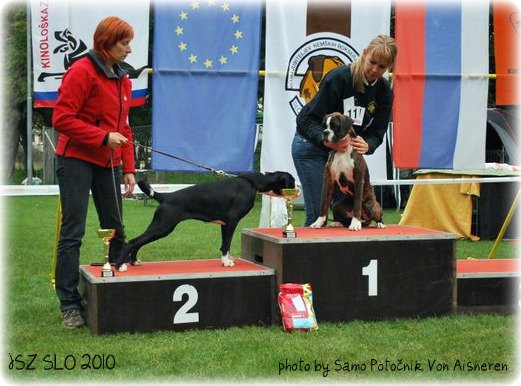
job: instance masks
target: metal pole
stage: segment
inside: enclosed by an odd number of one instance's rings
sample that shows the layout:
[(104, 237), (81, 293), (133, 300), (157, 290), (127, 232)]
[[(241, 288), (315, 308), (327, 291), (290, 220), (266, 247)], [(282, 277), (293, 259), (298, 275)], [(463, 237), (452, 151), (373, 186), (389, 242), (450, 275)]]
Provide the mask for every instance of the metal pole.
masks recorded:
[(55, 231), (55, 240), (53, 254), (51, 260), (51, 271), (50, 276), (52, 288), (55, 289), (56, 275), (56, 268), (59, 242), (61, 230), (62, 210), (60, 197), (58, 195), (58, 202), (57, 217)]
[(495, 258), (498, 247), (504, 236), (514, 214), (518, 206), (521, 195), (521, 187), (517, 193), (510, 209), (502, 226), (498, 235), (488, 256), (488, 259), (492, 259)]
[(26, 165), (27, 175), (27, 184), (31, 186), (33, 182), (32, 167), (33, 169), (32, 144), (32, 78), (31, 65), (32, 61), (31, 38), (31, 2), (27, 1), (27, 16), (26, 20), (27, 30), (26, 38), (27, 42), (26, 46), (27, 68), (27, 102), (26, 106), (27, 112), (27, 123), (26, 127), (27, 143)]

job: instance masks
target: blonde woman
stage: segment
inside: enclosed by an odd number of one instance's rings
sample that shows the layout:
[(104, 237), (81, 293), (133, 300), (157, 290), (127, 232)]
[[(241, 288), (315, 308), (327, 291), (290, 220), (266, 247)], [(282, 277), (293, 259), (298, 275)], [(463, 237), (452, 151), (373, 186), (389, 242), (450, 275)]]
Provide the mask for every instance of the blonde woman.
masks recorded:
[(301, 111), (296, 118), (296, 132), (292, 145), (292, 155), (299, 179), (302, 186), (306, 212), (305, 226), (309, 226), (319, 216), (324, 169), (330, 150), (345, 151), (347, 147), (347, 141), (336, 143), (324, 141), (322, 137), (323, 128), (322, 121), (324, 116), (333, 112), (340, 112), (354, 119), (354, 127), (358, 137), (351, 142), (353, 149), (361, 154), (372, 154), (382, 142), (388, 126), (393, 102), (393, 94), (389, 82), (381, 76), (393, 67), (397, 53), (397, 47), (394, 38), (380, 34), (370, 42), (358, 59), (351, 63), (331, 70), (322, 81), (317, 94)]

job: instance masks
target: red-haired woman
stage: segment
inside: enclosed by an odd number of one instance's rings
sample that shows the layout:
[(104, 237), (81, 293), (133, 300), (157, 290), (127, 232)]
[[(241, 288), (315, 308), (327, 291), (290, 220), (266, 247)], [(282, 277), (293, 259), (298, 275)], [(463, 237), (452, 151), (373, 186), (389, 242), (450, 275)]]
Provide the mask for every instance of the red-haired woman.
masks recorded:
[(122, 178), (125, 189), (125, 196), (131, 196), (135, 185), (135, 169), (132, 133), (128, 124), (129, 105), (131, 96), (131, 81), (120, 65), (131, 51), (130, 43), (134, 36), (133, 28), (126, 22), (116, 17), (110, 16), (101, 21), (95, 31), (93, 49), (84, 57), (75, 62), (64, 75), (53, 114), (53, 126), (60, 134), (57, 146), (57, 175), (59, 184), (62, 213), (61, 231), (59, 240), (56, 270), (56, 290), (60, 305), (63, 327), (73, 329), (85, 325), (81, 313), (81, 298), (77, 288), (79, 281), (79, 264), (80, 248), (84, 234), (90, 191), (97, 211), (101, 228), (115, 229), (116, 233), (110, 245), (109, 259), (119, 254), (124, 242), (124, 235), (121, 214), (122, 210), (120, 184)]

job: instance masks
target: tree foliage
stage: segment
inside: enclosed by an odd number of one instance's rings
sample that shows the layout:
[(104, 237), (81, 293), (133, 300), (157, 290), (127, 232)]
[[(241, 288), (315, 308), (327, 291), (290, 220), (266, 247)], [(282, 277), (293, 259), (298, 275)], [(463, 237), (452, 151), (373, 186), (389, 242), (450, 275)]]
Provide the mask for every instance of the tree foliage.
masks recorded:
[(14, 3), (6, 7), (3, 17), (5, 21), (4, 25), (5, 27), (5, 45), (4, 50), (6, 59), (4, 63), (5, 75), (5, 88), (4, 95), (7, 102), (12, 105), (16, 105), (24, 102), (27, 97), (27, 57), (26, 52), (27, 17), (26, 6), (22, 3), (18, 4)]
[(27, 76), (27, 56), (26, 43), (27, 37), (26, 7), (24, 3), (11, 3), (3, 8), (2, 19), (4, 27), (4, 38), (2, 50), (5, 59), (3, 65), (3, 76), (2, 125), (2, 161), (0, 167), (0, 177), (2, 181), (9, 178), (13, 171), (20, 141), (22, 138), (22, 144), (27, 150), (27, 144), (25, 132), (26, 122)]

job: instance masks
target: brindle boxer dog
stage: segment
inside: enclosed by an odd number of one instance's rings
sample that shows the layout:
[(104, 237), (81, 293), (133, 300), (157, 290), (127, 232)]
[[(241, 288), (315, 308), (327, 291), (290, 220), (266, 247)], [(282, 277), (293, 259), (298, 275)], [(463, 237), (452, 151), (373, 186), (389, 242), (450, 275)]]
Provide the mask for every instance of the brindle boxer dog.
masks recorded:
[[(378, 228), (386, 228), (382, 221), (383, 211), (376, 199), (370, 180), (369, 172), (364, 157), (349, 145), (345, 152), (331, 151), (325, 168), (320, 215), (310, 227), (315, 228), (320, 228), (326, 225), (328, 213), (335, 185), (337, 185), (343, 194), (342, 198), (333, 204), (332, 211), (335, 222), (330, 226), (345, 226), (354, 231), (361, 230), (363, 221), (366, 226), (375, 220)], [(352, 119), (342, 114), (336, 112), (325, 116), (323, 121), (324, 127), (323, 136), (324, 140), (338, 142), (347, 135), (351, 138), (355, 138), (356, 134), (352, 126)]]

